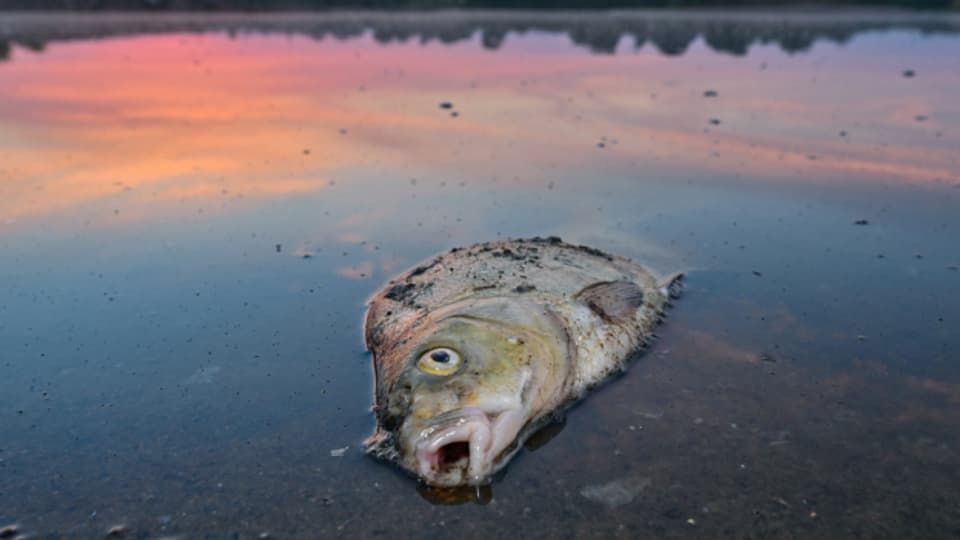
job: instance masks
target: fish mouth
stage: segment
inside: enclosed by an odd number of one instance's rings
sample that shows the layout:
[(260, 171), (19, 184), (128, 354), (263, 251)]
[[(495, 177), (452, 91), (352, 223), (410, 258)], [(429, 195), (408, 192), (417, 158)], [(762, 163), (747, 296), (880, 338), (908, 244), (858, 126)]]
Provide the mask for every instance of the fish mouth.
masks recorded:
[(420, 477), (429, 484), (439, 486), (477, 485), (486, 483), (498, 463), (504, 462), (499, 454), (515, 437), (519, 427), (514, 419), (519, 416), (511, 410), (490, 414), (477, 407), (465, 407), (441, 415), (433, 420), (430, 426), (422, 430), (415, 445), (416, 466)]

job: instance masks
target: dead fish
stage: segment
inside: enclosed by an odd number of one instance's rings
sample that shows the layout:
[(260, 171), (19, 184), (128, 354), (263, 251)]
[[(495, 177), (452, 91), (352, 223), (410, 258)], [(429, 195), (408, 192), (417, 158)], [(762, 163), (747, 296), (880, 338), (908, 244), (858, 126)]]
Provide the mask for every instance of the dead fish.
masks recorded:
[(483, 485), (507, 463), (528, 437), (553, 420), (591, 388), (624, 367), (629, 357), (647, 344), (679, 284), (680, 273), (661, 282), (639, 264), (589, 247), (567, 244), (557, 237), (489, 242), (437, 256), (391, 281), (370, 300), (364, 326), (365, 342), (374, 360), (376, 432), (365, 443), (370, 455), (396, 463), (431, 486)]

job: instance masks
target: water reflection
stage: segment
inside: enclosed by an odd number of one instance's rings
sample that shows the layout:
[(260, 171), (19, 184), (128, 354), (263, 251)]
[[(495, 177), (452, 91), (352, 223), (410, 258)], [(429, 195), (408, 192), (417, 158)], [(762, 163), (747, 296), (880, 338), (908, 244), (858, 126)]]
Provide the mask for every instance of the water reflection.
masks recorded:
[(489, 485), (479, 486), (464, 486), (449, 488), (438, 487), (423, 485), (418, 485), (417, 492), (425, 501), (435, 505), (453, 506), (470, 503), (481, 505), (488, 505), (493, 499), (493, 486)]
[[(423, 36), (450, 31), (448, 43), (473, 34), (479, 16), (438, 15), (430, 18), (396, 15), (333, 21), (272, 17), (192, 19), (169, 15), (132, 24), (125, 16), (52, 22), (43, 17), (29, 17), (28, 24), (4, 25), (8, 32), (41, 32), (45, 23), (54, 36), (137, 34), (131, 38), (60, 43), (44, 51), (17, 49), (0, 71), (3, 141), (8, 149), (0, 175), (8, 177), (0, 211), (8, 222), (96, 204), (113, 205), (83, 217), (85, 227), (122, 225), (193, 200), (196, 211), (217, 213), (261, 199), (320, 192), (343, 180), (353, 184), (391, 170), (391, 195), (410, 190), (425, 168), (446, 175), (487, 168), (493, 177), (550, 187), (599, 163), (627, 175), (640, 160), (650, 175), (674, 165), (692, 174), (707, 174), (719, 166), (735, 174), (770, 181), (796, 178), (799, 171), (828, 175), (881, 177), (924, 184), (958, 182), (952, 154), (945, 151), (957, 135), (945, 130), (955, 112), (950, 99), (956, 76), (936, 66), (942, 56), (901, 55), (901, 65), (873, 64), (866, 56), (874, 36), (829, 63), (784, 56), (762, 46), (751, 64), (713, 57), (700, 46), (677, 61), (645, 49), (604, 58), (587, 56), (552, 33), (518, 34), (503, 55), (486, 53), (476, 39), (451, 46), (392, 43), (401, 30), (335, 43), (296, 38), (312, 24), (342, 37), (363, 33), (371, 24), (394, 25)], [(795, 27), (812, 37), (831, 19), (806, 17), (785, 25), (764, 18), (715, 22), (662, 15), (635, 15), (635, 23), (679, 42), (659, 46), (680, 52), (701, 30), (709, 47), (713, 24), (733, 26), (717, 35), (750, 35), (749, 41)], [(620, 36), (631, 18), (600, 17), (583, 36)], [(253, 33), (238, 41), (214, 30), (284, 30), (288, 38)], [(343, 276), (368, 277), (373, 269), (364, 261), (342, 268)], [(562, 15), (545, 25), (581, 24), (578, 18)], [(511, 15), (489, 16), (513, 33)], [(902, 77), (905, 66), (921, 70), (918, 77)], [(889, 40), (906, 43), (912, 34), (896, 34)], [(437, 106), (453, 100), (454, 111)], [(867, 21), (839, 25), (881, 24)]]
[[(714, 529), (751, 537), (944, 537), (960, 522), (952, 501), (958, 482), (960, 372), (957, 367), (960, 278), (956, 239), (960, 224), (958, 35), (946, 27), (915, 25), (916, 17), (805, 15), (773, 18), (668, 14), (503, 16), (445, 14), (421, 19), (406, 15), (128, 18), (0, 17), (8, 46), (0, 71), (0, 391), (0, 527), (16, 521), (25, 535), (96, 538), (121, 522), (133, 537), (220, 537), (449, 536), (480, 538), (499, 535), (601, 538), (681, 536)], [(379, 284), (433, 253), (496, 237), (556, 235), (640, 260), (659, 271), (687, 270), (690, 285), (653, 346), (624, 376), (599, 390), (528, 444), (478, 504), (430, 505), (409, 478), (363, 456), (358, 448), (371, 429), (371, 375), (360, 337), (364, 300)], [(427, 499), (448, 503), (473, 502), (477, 494), (420, 491)], [(817, 38), (835, 23), (852, 31), (843, 44)], [(789, 54), (779, 44), (813, 42), (805, 54)], [(617, 54), (597, 54), (570, 42), (568, 31), (580, 42)], [(717, 41), (746, 55), (717, 54)], [(649, 40), (636, 51), (626, 32)]]
[(960, 18), (950, 13), (875, 15), (868, 12), (817, 14), (740, 13), (736, 14), (686, 12), (682, 13), (629, 11), (558, 13), (506, 11), (502, 12), (381, 14), (377, 13), (272, 15), (242, 16), (195, 14), (141, 16), (106, 14), (65, 16), (55, 20), (48, 15), (7, 15), (5, 27), (0, 27), (0, 51), (9, 50), (9, 42), (42, 51), (45, 42), (148, 34), (224, 32), (234, 35), (260, 33), (309, 36), (314, 39), (350, 40), (369, 35), (380, 44), (416, 42), (453, 44), (476, 39), (488, 50), (498, 50), (508, 39), (531, 33), (564, 34), (576, 45), (598, 54), (613, 54), (626, 37), (635, 49), (649, 42), (665, 55), (681, 55), (700, 37), (714, 51), (743, 56), (753, 44), (776, 43), (785, 53), (807, 52), (818, 40), (844, 44), (863, 32), (903, 30), (952, 34), (960, 31)]

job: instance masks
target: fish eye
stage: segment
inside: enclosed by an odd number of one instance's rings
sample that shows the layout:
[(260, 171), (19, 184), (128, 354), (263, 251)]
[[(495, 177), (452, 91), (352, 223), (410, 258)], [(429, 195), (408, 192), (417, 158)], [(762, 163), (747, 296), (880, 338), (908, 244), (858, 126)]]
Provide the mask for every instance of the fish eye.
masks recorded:
[(420, 357), (417, 363), (418, 368), (427, 373), (434, 375), (445, 376), (450, 375), (457, 371), (462, 363), (462, 359), (458, 353), (452, 349), (445, 347), (439, 347), (424, 352)]

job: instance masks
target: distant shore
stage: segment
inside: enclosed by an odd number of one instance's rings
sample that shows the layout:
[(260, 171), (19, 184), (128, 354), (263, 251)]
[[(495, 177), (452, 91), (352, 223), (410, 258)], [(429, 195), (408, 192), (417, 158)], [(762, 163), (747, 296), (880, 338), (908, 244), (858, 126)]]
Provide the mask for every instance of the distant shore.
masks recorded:
[(588, 9), (592, 10), (666, 8), (677, 9), (700, 8), (720, 9), (735, 8), (788, 8), (792, 9), (868, 7), (892, 7), (908, 9), (960, 9), (960, 0), (715, 0), (0, 0), (0, 11), (47, 11), (51, 10), (114, 11), (274, 11), (381, 10), (490, 9)]

